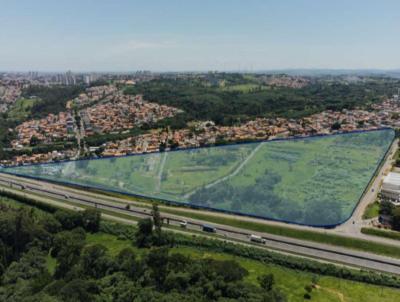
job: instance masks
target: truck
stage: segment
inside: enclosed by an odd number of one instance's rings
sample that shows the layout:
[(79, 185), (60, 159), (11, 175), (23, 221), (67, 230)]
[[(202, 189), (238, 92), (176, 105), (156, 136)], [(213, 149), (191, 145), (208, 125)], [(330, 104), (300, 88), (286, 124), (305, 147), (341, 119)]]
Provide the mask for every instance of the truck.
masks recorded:
[(202, 224), (202, 231), (212, 233), (216, 233), (216, 228), (212, 226), (204, 224), (203, 226)]
[(266, 240), (260, 236), (252, 234), (249, 237), (250, 241), (258, 243), (265, 244), (266, 242)]

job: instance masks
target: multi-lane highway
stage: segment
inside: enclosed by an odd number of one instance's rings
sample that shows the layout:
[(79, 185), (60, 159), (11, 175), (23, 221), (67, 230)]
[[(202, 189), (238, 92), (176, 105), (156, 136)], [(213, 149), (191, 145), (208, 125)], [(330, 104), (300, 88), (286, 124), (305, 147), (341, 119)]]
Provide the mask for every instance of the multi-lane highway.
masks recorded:
[[(295, 254), (317, 259), (391, 273), (400, 274), (400, 259), (397, 259), (329, 245), (310, 242), (286, 237), (254, 232), (244, 229), (225, 226), (226, 225), (213, 224), (217, 233), (223, 238), (248, 242), (251, 234), (260, 235), (265, 241), (264, 247), (288, 253)], [(144, 218), (151, 216), (151, 210), (146, 207), (140, 206), (107, 196), (100, 194), (86, 192), (59, 185), (49, 183), (0, 173), (0, 185), (4, 188), (11, 189), (22, 194), (45, 197), (50, 203), (52, 199), (55, 202), (65, 202), (79, 206), (89, 206), (104, 210), (108, 213), (122, 214), (126, 217)], [(187, 230), (202, 231), (202, 226), (208, 222), (193, 219), (189, 219), (175, 215), (162, 213), (163, 220), (173, 226), (180, 226), (183, 220), (185, 221)]]

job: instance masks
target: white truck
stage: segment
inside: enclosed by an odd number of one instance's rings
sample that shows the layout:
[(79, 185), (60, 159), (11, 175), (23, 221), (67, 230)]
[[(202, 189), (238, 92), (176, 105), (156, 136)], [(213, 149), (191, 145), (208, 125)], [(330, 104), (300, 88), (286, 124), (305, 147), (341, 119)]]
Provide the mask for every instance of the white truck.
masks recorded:
[(260, 236), (252, 234), (251, 234), (249, 238), (250, 240), (250, 241), (258, 243), (265, 244), (266, 242), (266, 240)]

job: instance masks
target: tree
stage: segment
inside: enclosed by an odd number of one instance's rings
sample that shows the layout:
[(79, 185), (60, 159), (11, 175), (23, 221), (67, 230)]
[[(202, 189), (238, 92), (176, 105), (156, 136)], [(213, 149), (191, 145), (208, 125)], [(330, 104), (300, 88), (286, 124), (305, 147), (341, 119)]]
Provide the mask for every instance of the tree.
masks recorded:
[(83, 224), (82, 215), (78, 212), (63, 210), (57, 210), (55, 214), (55, 218), (60, 222), (63, 228), (63, 229), (70, 230), (74, 229), (74, 228), (83, 226)]
[(113, 262), (106, 253), (107, 249), (103, 245), (99, 244), (95, 244), (84, 248), (81, 255), (80, 260), (80, 265), (84, 274), (89, 277), (97, 279), (101, 278), (105, 276), (108, 270), (111, 270), (114, 265)]
[(158, 206), (155, 204), (153, 204), (152, 212), (152, 216), (153, 222), (155, 229), (155, 233), (153, 237), (154, 244), (158, 246), (165, 244), (162, 232), (162, 218), (161, 218)]
[(337, 121), (338, 122), (333, 123), (331, 127), (332, 130), (339, 130), (341, 127), (341, 123)]
[(30, 146), (35, 146), (40, 142), (38, 138), (36, 136), (32, 136), (30, 139)]
[(53, 216), (55, 215), (47, 215), (46, 219), (43, 220), (42, 223), (43, 228), (50, 233), (54, 234), (60, 232), (62, 228), (62, 226), (60, 222)]
[(142, 248), (143, 247), (148, 247), (151, 245), (153, 237), (153, 223), (152, 219), (148, 218), (144, 219), (139, 220), (138, 225), (138, 229), (135, 235), (136, 243), (137, 246)]
[(312, 290), (312, 286), (311, 285), (307, 285), (303, 288), (305, 289), (307, 293), (311, 294)]
[(392, 225), (394, 230), (400, 231), (400, 207), (396, 207), (392, 212)]
[(58, 234), (55, 239), (54, 247), (52, 251), (52, 255), (56, 257), (57, 263), (55, 274), (55, 278), (63, 278), (70, 270), (76, 263), (78, 263), (81, 251), (85, 244), (85, 234), (83, 229), (83, 233), (77, 229), (73, 231), (65, 231)]
[(4, 274), (2, 282), (5, 284), (15, 283), (20, 279), (30, 280), (35, 278), (47, 271), (46, 262), (46, 254), (35, 248), (31, 248), (27, 253), (23, 254), (21, 258), (17, 262), (13, 262), (8, 268)]
[(136, 256), (133, 250), (129, 248), (124, 248), (126, 249), (121, 250), (117, 257), (116, 262), (116, 264), (119, 270), (124, 272), (129, 279), (133, 279), (139, 276), (141, 270), (140, 266), (140, 262), (136, 260)]
[(248, 271), (245, 269), (235, 261), (231, 260), (228, 260), (224, 261), (213, 261), (213, 267), (219, 275), (223, 278), (225, 282), (233, 282), (242, 280), (247, 274), (248, 276)]
[(169, 259), (168, 255), (169, 251), (167, 248), (163, 247), (164, 248), (160, 248), (152, 249), (149, 253), (146, 260), (146, 264), (147, 264), (151, 271), (151, 275), (155, 283), (158, 288), (161, 288), (164, 282), (167, 275), (168, 259)]
[(319, 279), (318, 275), (313, 275), (311, 280), (313, 288), (314, 287), (316, 287), (319, 281)]
[(98, 232), (99, 230), (101, 218), (101, 214), (99, 210), (95, 209), (86, 209), (82, 214), (82, 221), (84, 229), (92, 233)]
[(304, 297), (305, 300), (310, 300), (311, 298), (311, 297), (310, 293), (306, 292), (303, 297)]
[(153, 222), (155, 229), (156, 232), (161, 232), (162, 226), (162, 220), (160, 214), (159, 209), (157, 204), (153, 204), (152, 210), (152, 214)]
[(275, 283), (273, 274), (265, 274), (258, 277), (258, 281), (261, 287), (267, 291), (271, 291)]
[(165, 142), (161, 142), (159, 145), (159, 150), (160, 152), (164, 152), (166, 148), (166, 143)]
[(81, 302), (94, 301), (94, 295), (100, 292), (95, 282), (77, 279), (74, 279), (68, 283), (60, 290), (59, 295), (63, 301), (68, 302)]
[(392, 215), (392, 212), (394, 208), (394, 204), (393, 206), (392, 202), (385, 200), (384, 200), (380, 203), (379, 214), (382, 215)]

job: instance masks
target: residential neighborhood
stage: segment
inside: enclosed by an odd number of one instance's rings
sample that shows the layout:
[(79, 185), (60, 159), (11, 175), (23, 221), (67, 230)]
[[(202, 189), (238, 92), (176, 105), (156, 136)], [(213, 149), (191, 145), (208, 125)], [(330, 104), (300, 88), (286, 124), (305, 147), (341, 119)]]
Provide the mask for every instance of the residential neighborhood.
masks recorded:
[[(152, 129), (143, 134), (134, 135), (125, 139), (109, 141), (99, 146), (94, 146), (86, 149), (93, 156), (117, 156), (149, 152), (155, 152), (179, 148), (189, 148), (242, 141), (269, 140), (278, 138), (299, 137), (312, 135), (375, 129), (385, 127), (400, 128), (400, 123), (398, 119), (400, 112), (400, 102), (395, 96), (373, 105), (369, 111), (360, 109), (336, 111), (328, 110), (299, 119), (273, 118), (256, 118), (240, 125), (230, 126), (223, 126), (217, 125), (212, 121), (198, 121), (190, 122), (186, 128), (173, 130), (168, 128)], [(160, 120), (172, 117), (183, 111), (173, 107), (145, 101), (142, 95), (131, 96), (125, 95), (112, 85), (87, 88), (86, 91), (67, 103), (65, 111), (58, 114), (49, 114), (46, 118), (26, 121), (15, 128), (17, 134), (10, 147), (16, 150), (21, 150), (36, 144), (50, 145), (57, 142), (73, 141), (94, 135), (101, 135), (111, 133), (122, 133), (127, 130), (155, 123)], [(75, 158), (79, 155), (79, 145), (73, 148), (29, 155), (25, 154), (16, 156), (11, 160), (3, 160), (1, 164), (10, 165), (17, 165)]]
[(105, 149), (102, 155), (107, 156), (119, 156), (134, 153), (151, 152), (160, 151), (160, 146), (167, 148), (171, 147), (176, 148), (189, 148), (215, 144), (219, 142), (229, 142), (263, 140), (270, 140), (278, 138), (298, 137), (321, 134), (327, 134), (339, 132), (346, 132), (360, 130), (371, 130), (384, 127), (391, 127), (396, 128), (400, 126), (400, 122), (397, 118), (397, 113), (400, 113), (400, 102), (389, 100), (375, 106), (374, 111), (356, 110), (343, 110), (342, 112), (330, 111), (325, 111), (299, 120), (279, 118), (274, 119), (260, 118), (250, 121), (239, 126), (217, 126), (211, 121), (199, 122), (192, 124), (192, 127), (174, 131), (155, 130), (148, 134), (141, 135), (116, 142), (110, 142), (105, 145)]
[(162, 119), (172, 117), (182, 111), (175, 108), (144, 101), (142, 96), (138, 95), (134, 97), (118, 93), (109, 101), (94, 105), (80, 112), (85, 128), (87, 134), (99, 133), (101, 134), (130, 129), (136, 126), (140, 126), (144, 124), (149, 124), (154, 123)]
[(51, 144), (52, 142), (63, 141), (74, 138), (73, 129), (74, 131), (74, 121), (71, 112), (60, 112), (58, 115), (50, 114), (45, 118), (38, 120), (31, 120), (23, 123), (16, 127), (17, 138), (11, 142), (11, 146), (16, 149), (20, 149), (24, 147), (39, 143)]

